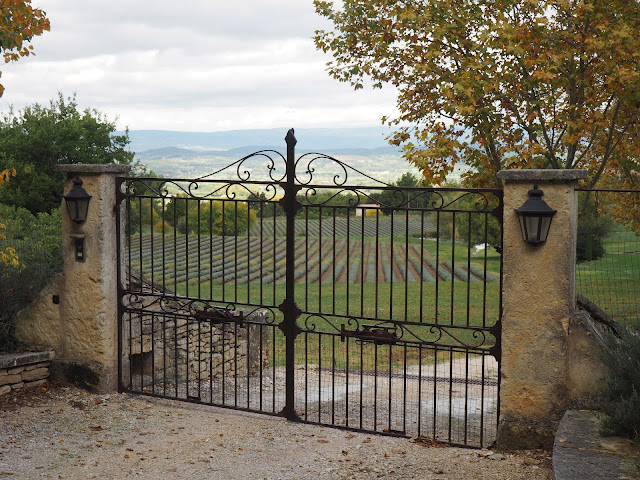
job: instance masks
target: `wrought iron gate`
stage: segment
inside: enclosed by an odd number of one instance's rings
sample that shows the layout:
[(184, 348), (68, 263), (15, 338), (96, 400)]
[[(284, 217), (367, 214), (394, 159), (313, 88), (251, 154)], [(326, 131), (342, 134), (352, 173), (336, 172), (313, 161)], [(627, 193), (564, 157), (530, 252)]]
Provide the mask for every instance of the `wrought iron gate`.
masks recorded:
[(358, 169), (325, 154), (306, 153), (296, 158), (293, 129), (287, 133), (287, 156), (271, 150), (256, 152), (197, 179), (118, 178), (119, 231), (120, 390), (277, 415), (293, 420), (394, 435), (420, 436), (451, 444), (486, 446), (495, 440), (498, 415), (501, 291), (501, 259), (502, 191), (485, 189), (427, 188), (390, 184), (372, 178)]

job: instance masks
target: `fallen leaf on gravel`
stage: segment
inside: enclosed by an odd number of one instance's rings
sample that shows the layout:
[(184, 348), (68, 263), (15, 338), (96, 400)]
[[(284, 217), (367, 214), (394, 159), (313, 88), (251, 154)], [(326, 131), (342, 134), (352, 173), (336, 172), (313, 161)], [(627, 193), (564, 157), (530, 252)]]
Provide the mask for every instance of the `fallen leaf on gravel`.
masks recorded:
[(329, 441), (324, 439), (318, 439), (317, 442), (320, 443), (329, 443)]
[(103, 430), (102, 426), (98, 425), (94, 426), (90, 426), (89, 428), (93, 431), (101, 431)]
[(348, 451), (344, 450), (343, 449), (341, 453), (343, 453), (341, 454), (345, 456), (348, 455)]
[(391, 452), (395, 454), (404, 454), (407, 452), (401, 449), (392, 449)]
[(427, 447), (443, 447), (444, 445), (436, 441), (434, 441), (425, 437), (419, 436), (414, 439), (411, 439), (410, 442), (413, 443), (421, 445)]

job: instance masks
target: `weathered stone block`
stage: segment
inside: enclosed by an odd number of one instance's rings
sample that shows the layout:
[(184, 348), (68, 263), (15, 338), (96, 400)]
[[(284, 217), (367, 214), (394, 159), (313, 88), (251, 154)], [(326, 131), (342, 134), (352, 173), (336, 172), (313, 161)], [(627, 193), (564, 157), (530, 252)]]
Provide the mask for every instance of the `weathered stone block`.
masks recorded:
[(10, 384), (14, 384), (18, 383), (22, 381), (22, 378), (20, 374), (17, 374), (13, 375), (7, 375), (0, 377), (0, 386)]
[(23, 366), (19, 366), (21, 367), (17, 367), (9, 369), (8, 370), (8, 375), (12, 375), (19, 374), (25, 370), (25, 367)]
[(25, 382), (29, 382), (38, 380), (46, 378), (49, 376), (49, 368), (37, 368), (37, 369), (26, 371), (22, 373), (22, 380)]
[(47, 380), (45, 379), (40, 379), (42, 380), (38, 380), (24, 383), (24, 388), (34, 388), (43, 385), (47, 383)]
[(11, 386), (9, 385), (2, 385), (4, 386), (0, 386), (0, 396), (4, 395), (10, 392), (11, 390)]
[(18, 383), (16, 383), (11, 385), (11, 390), (15, 390), (22, 389), (24, 387), (24, 383), (22, 382)]

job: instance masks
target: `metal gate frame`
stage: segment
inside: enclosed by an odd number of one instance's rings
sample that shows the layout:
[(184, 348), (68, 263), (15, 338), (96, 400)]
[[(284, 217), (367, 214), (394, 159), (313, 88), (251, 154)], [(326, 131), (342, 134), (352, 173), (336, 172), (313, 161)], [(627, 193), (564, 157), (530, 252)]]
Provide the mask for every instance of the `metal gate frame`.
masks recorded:
[[(492, 434), (484, 434), (487, 427), (484, 417), (485, 386), (496, 387), (496, 414), (490, 418), (494, 424), (489, 430), (497, 428), (499, 412), (499, 368), (501, 345), (500, 337), (502, 304), (501, 297), (502, 269), (500, 260), (500, 277), (498, 283), (497, 315), (492, 322), (484, 317), (480, 326), (473, 325), (470, 318), (470, 300), (471, 278), (480, 279), (484, 286), (482, 316), (487, 315), (487, 287), (488, 277), (486, 253), (484, 259), (484, 271), (471, 274), (471, 257), (472, 215), (481, 215), (484, 223), (484, 242), (487, 249), (487, 234), (489, 218), (496, 218), (501, 226), (502, 222), (502, 190), (490, 189), (454, 189), (404, 188), (378, 181), (341, 161), (327, 155), (314, 153), (302, 155), (296, 159), (295, 147), (297, 142), (292, 128), (286, 135), (287, 151), (286, 157), (274, 151), (261, 151), (247, 156), (209, 175), (195, 179), (160, 179), (146, 178), (138, 179), (121, 177), (117, 179), (117, 205), (118, 263), (119, 347), (119, 390), (148, 395), (214, 405), (282, 416), (290, 420), (384, 434), (406, 436), (410, 434), (426, 437), (449, 444), (482, 447), (490, 444)], [(336, 254), (336, 237), (335, 230), (336, 208), (353, 209), (363, 207), (362, 201), (371, 197), (370, 189), (392, 192), (394, 197), (392, 204), (366, 207), (370, 211), (376, 211), (376, 223), (383, 209), (391, 210), (391, 246), (389, 250), (393, 260), (394, 251), (393, 238), (394, 212), (406, 212), (406, 266), (404, 271), (405, 287), (405, 320), (393, 318), (391, 306), (390, 318), (357, 317), (351, 314), (348, 299), (346, 314), (336, 314), (335, 301), (335, 263), (333, 272), (334, 300), (333, 311), (323, 311), (321, 297), (318, 311), (307, 308), (296, 303), (296, 269), (300, 267), (300, 260), (296, 260), (300, 246), (296, 241), (296, 219), (301, 209), (305, 211), (308, 225), (309, 211), (319, 209), (320, 226), (322, 223), (322, 208), (333, 210), (333, 243), (334, 261)], [(235, 202), (235, 222), (232, 227), (235, 231), (235, 256), (237, 262), (238, 252), (238, 205), (233, 188), (241, 187), (250, 192), (250, 187), (262, 185), (273, 194), (264, 201), (256, 197), (247, 201), (247, 222), (250, 223), (250, 202), (259, 203), (261, 212), (265, 205), (272, 205), (275, 219), (275, 202), (284, 209), (286, 217), (285, 250), (285, 296), (281, 303), (275, 304), (276, 280), (275, 276), (276, 262), (273, 258), (273, 292), (274, 304), (262, 304), (262, 278), (260, 278), (260, 303), (251, 303), (248, 298), (246, 305), (250, 311), (240, 309), (238, 300), (238, 280), (235, 276), (235, 301), (227, 301), (223, 290), (222, 299), (216, 299), (211, 295), (202, 294), (198, 286), (197, 295), (189, 292), (189, 279), (186, 280), (186, 293), (178, 293), (179, 285), (176, 279), (173, 292), (168, 288), (165, 269), (168, 245), (165, 233), (165, 216), (172, 214), (168, 206), (173, 201), (173, 214), (175, 223), (178, 200), (162, 190), (164, 182), (170, 182), (176, 185), (187, 181), (188, 187), (180, 187), (184, 193), (193, 197), (184, 199), (186, 212), (190, 201), (197, 205), (197, 241), (198, 257), (197, 266), (189, 265), (189, 256), (186, 252), (186, 270), (197, 268), (198, 285), (202, 283), (200, 272), (204, 265), (200, 258), (202, 240), (200, 235), (202, 218), (200, 205), (204, 201), (209, 201), (209, 213), (213, 210), (214, 193), (227, 195), (222, 202), (223, 233), (225, 229), (225, 218), (224, 202)], [(407, 316), (408, 306), (409, 212), (422, 212), (421, 241), (420, 251), (424, 249), (424, 211), (437, 212), (438, 220), (441, 214), (451, 214), (453, 219), (452, 262), (450, 266), (451, 318), (448, 324), (438, 322), (438, 307), (436, 299), (435, 321), (423, 322), (422, 296), (418, 321), (409, 321)], [(299, 406), (300, 400), (296, 400), (297, 389), (296, 380), (296, 357), (301, 346), (295, 343), (302, 333), (305, 339), (305, 355), (304, 359), (305, 379), (308, 374), (307, 336), (318, 335), (318, 357), (321, 364), (317, 367), (318, 377), (322, 374), (323, 334), (333, 342), (332, 368), (324, 367), (333, 383), (332, 397), (332, 409), (335, 409), (336, 397), (335, 385), (338, 375), (344, 376), (344, 369), (336, 368), (335, 342), (337, 338), (346, 343), (346, 424), (336, 420), (332, 411), (331, 420), (322, 420), (322, 379), (318, 379), (318, 419), (313, 421), (307, 413), (308, 395), (306, 382), (304, 396), (304, 413), (301, 417)], [(350, 342), (360, 344), (361, 357), (363, 349), (374, 349), (374, 416), (373, 425), (365, 425), (362, 392), (359, 401), (359, 424), (349, 424), (349, 403), (350, 373), (349, 349)], [(454, 325), (454, 284), (460, 279), (455, 272), (456, 214), (460, 217), (468, 218), (467, 264), (467, 301), (466, 324)], [(214, 401), (213, 348), (214, 329), (218, 329), (216, 335), (224, 341), (226, 335), (235, 337), (231, 350), (235, 358), (235, 399), (232, 403), (225, 399), (225, 355), (226, 347), (222, 348), (222, 401)], [(407, 382), (411, 375), (407, 373), (407, 353), (411, 348), (418, 352), (419, 360), (417, 379), (418, 385), (418, 431), (410, 433), (406, 427), (407, 395)], [(136, 237), (131, 235), (132, 217), (138, 214), (142, 220), (144, 203), (148, 200), (151, 223), (150, 242), (151, 246), (150, 275), (145, 273), (143, 258), (143, 222), (139, 221), (138, 245), (132, 249), (132, 243)], [(284, 405), (280, 411), (276, 409), (276, 363), (275, 340), (279, 330), (283, 333), (285, 342)], [(421, 416), (420, 409), (423, 402), (420, 391), (425, 378), (433, 384), (433, 428), (430, 436), (420, 429)], [(438, 436), (436, 415), (438, 381), (449, 385), (448, 436)], [(191, 390), (195, 381), (189, 379), (189, 353), (197, 356), (200, 363), (202, 355), (209, 355), (208, 366), (210, 373), (208, 384), (211, 391), (208, 397), (202, 395), (201, 366), (197, 365), (197, 395)], [(460, 436), (452, 435), (453, 401), (453, 383), (464, 385), (465, 390), (464, 411), (464, 432)], [(473, 415), (469, 411), (469, 385), (481, 385), (479, 438), (472, 438), (467, 431), (468, 419)], [(337, 189), (354, 195), (355, 201), (336, 207), (323, 202), (315, 204), (309, 198), (309, 191), (312, 196), (323, 190)], [(263, 375), (266, 370), (261, 360), (265, 349), (273, 349), (272, 363), (273, 379), (271, 411), (263, 407)], [(404, 426), (398, 429), (392, 428), (392, 386), (394, 376), (404, 382), (402, 413)], [(342, 175), (334, 175), (332, 185), (313, 183), (315, 169), (312, 164), (320, 160), (330, 161), (337, 165)], [(180, 381), (178, 371), (178, 329), (187, 331), (186, 366), (186, 392), (179, 392), (178, 385)], [(242, 170), (246, 161), (257, 157), (268, 159), (269, 180), (265, 182), (252, 180), (250, 170)], [(235, 167), (237, 179), (214, 180), (222, 185), (202, 197), (194, 193), (202, 184), (231, 167)], [(241, 347), (247, 364), (246, 371), (247, 406), (238, 403), (238, 358)], [(378, 381), (383, 382), (390, 393), (384, 401), (388, 407), (388, 428), (382, 428), (376, 418), (378, 411)], [(306, 322), (311, 317), (321, 317), (331, 324), (331, 317), (343, 322), (338, 329), (335, 324), (328, 332), (315, 331), (315, 327), (307, 328), (299, 324), (300, 317), (306, 315)], [(254, 370), (259, 376), (259, 405), (252, 405), (249, 399), (253, 377), (251, 373), (251, 354), (258, 358), (258, 365)], [(498, 363), (497, 379), (491, 382), (485, 378), (485, 358), (494, 357)], [(153, 232), (154, 224), (153, 202), (161, 202), (162, 236), (157, 238)], [(394, 346), (404, 350), (404, 371), (394, 372), (391, 358)], [(464, 378), (454, 378), (453, 365), (454, 354), (465, 356), (466, 370)], [(439, 378), (437, 371), (438, 355), (449, 351), (449, 374)], [(374, 182), (374, 186), (347, 185), (348, 172), (354, 172)], [(469, 377), (469, 357), (481, 359), (482, 374), (480, 380)], [(431, 377), (424, 377), (422, 358), (423, 351), (434, 351)], [(381, 348), (389, 349), (388, 371), (379, 372), (378, 357)], [(411, 202), (435, 193), (440, 196), (426, 206), (411, 208)], [(167, 380), (167, 364), (174, 361), (175, 387), (167, 388), (174, 379)], [(463, 208), (451, 207), (457, 202), (474, 197), (475, 201)], [(173, 230), (173, 258), (178, 259), (176, 225)], [(280, 178), (277, 174), (276, 160), (285, 161), (285, 172)], [(201, 339), (209, 334), (209, 350), (203, 353), (200, 347)], [(422, 295), (423, 269), (427, 268), (424, 259), (420, 258), (420, 291)], [(364, 259), (365, 243), (363, 216), (361, 232), (362, 240), (360, 248)], [(442, 192), (459, 193), (458, 197), (446, 202)], [(438, 276), (441, 267), (436, 256), (436, 298), (438, 295)], [(441, 228), (439, 219), (436, 228), (436, 242), (440, 242)], [(392, 262), (390, 305), (393, 304), (393, 266)], [(260, 232), (260, 253), (263, 257), (263, 246), (266, 240)], [(283, 314), (282, 321), (276, 322), (276, 308)], [(184, 248), (189, 249), (189, 231), (188, 226)], [(267, 319), (254, 317), (261, 311), (266, 311)], [(211, 255), (214, 251), (212, 236), (208, 235), (209, 242)], [(196, 354), (190, 351), (191, 343), (198, 343)], [(364, 368), (359, 371), (361, 389), (363, 384)], [(250, 258), (249, 232), (247, 229), (247, 253)], [(361, 303), (364, 303), (364, 279), (362, 279)], [(160, 265), (154, 257), (154, 252), (162, 256)], [(274, 258), (276, 250), (276, 240), (274, 232), (273, 247)], [(375, 244), (377, 262), (379, 247), (377, 238)], [(209, 268), (213, 269), (213, 254), (209, 259)], [(158, 370), (162, 370), (162, 382), (157, 379)], [(213, 293), (213, 279), (209, 278), (209, 285)], [(276, 190), (284, 194), (278, 201)], [(378, 272), (376, 276), (376, 296), (378, 292)], [(223, 234), (222, 241), (223, 253), (226, 238)], [(348, 252), (346, 262), (348, 271), (350, 258)], [(307, 272), (307, 288), (308, 284), (308, 265), (303, 265)], [(135, 385), (134, 377), (139, 379), (140, 385)], [(247, 333), (239, 334), (239, 329), (245, 329)], [(347, 232), (347, 252), (350, 240)], [(134, 265), (139, 265), (139, 273), (134, 269)], [(151, 371), (150, 380), (144, 380), (149, 377), (147, 369)], [(303, 197), (307, 200), (304, 205), (300, 201)], [(172, 351), (167, 353), (167, 342)], [(362, 276), (365, 268), (361, 262)], [(158, 277), (162, 278), (161, 282), (155, 282)], [(188, 225), (189, 214), (185, 213)], [(133, 259), (138, 255), (138, 264)], [(247, 278), (247, 293), (250, 282)], [(162, 352), (157, 348), (162, 343)], [(269, 345), (267, 337), (274, 343)], [(347, 278), (347, 299), (349, 294)], [(225, 273), (221, 281), (225, 283)], [(426, 333), (432, 335), (426, 339)], [(262, 275), (262, 258), (260, 270)], [(502, 241), (500, 232), (500, 246)], [(237, 263), (235, 269), (237, 275)]]

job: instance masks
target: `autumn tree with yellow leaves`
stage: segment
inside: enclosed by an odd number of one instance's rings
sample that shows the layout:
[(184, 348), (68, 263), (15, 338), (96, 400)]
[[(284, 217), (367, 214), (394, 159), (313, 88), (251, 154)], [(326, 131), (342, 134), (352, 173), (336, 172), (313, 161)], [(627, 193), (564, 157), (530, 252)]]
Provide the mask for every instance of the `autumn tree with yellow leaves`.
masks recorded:
[[(18, 60), (22, 57), (34, 55), (33, 45), (27, 45), (33, 38), (50, 30), (50, 22), (44, 11), (31, 5), (31, 0), (0, 0), (0, 49), (5, 63)], [(0, 98), (3, 94), (5, 88), (0, 83)], [(0, 78), (2, 73), (0, 70)]]
[(359, 89), (369, 84), (378, 89), (389, 83), (397, 88), (398, 117), (382, 119), (397, 129), (389, 141), (403, 147), (405, 157), (420, 169), (429, 183), (440, 183), (461, 161), (470, 167), (463, 179), (467, 185), (501, 186), (495, 172), (507, 168), (537, 168), (586, 169), (589, 173), (587, 187), (638, 188), (640, 165), (640, 5), (637, 0), (393, 0), (345, 0), (338, 6), (324, 0), (313, 0), (318, 14), (331, 22), (334, 28), (315, 32), (316, 47), (334, 56), (327, 68), (332, 76)]

